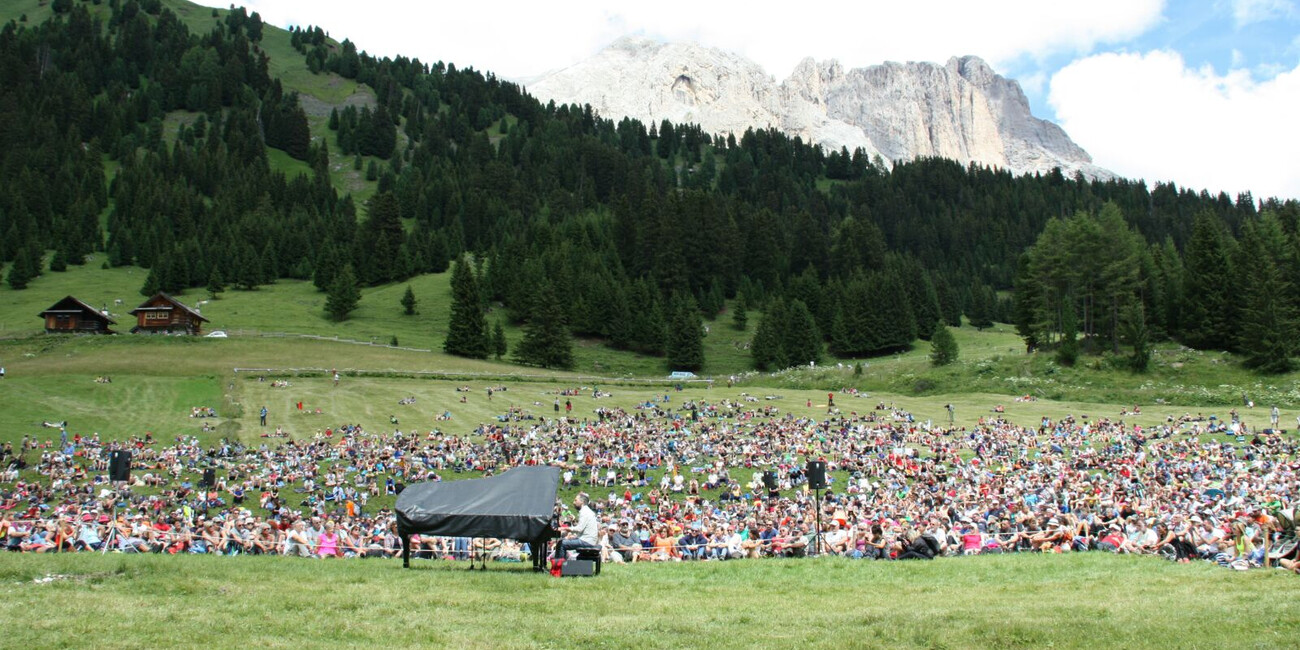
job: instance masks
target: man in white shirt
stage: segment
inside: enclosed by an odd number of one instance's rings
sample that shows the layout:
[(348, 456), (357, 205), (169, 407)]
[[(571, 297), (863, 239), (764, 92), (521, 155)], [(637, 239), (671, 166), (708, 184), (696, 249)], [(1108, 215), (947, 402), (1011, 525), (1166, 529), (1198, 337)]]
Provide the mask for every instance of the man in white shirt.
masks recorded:
[(743, 538), (741, 534), (737, 531), (734, 524), (727, 525), (727, 534), (725, 539), (726, 549), (725, 559), (738, 559), (744, 557)]
[(574, 497), (573, 503), (579, 510), (578, 520), (575, 525), (566, 528), (566, 536), (556, 546), (554, 557), (559, 558), (564, 557), (567, 551), (582, 548), (597, 547), (599, 542), (599, 525), (595, 514), (588, 505), (589, 497), (586, 493), (580, 493)]

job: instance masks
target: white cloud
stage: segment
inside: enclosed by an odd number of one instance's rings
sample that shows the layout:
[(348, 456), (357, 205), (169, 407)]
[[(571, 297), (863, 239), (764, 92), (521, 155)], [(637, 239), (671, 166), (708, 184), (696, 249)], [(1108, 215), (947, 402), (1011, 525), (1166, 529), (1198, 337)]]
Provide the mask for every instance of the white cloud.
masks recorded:
[[(1086, 3), (1044, 2), (1040, 0), (1000, 0), (974, 3), (967, 0), (870, 1), (833, 3), (774, 11), (753, 3), (664, 0), (655, 3), (576, 0), (549, 2), (506, 0), (484, 4), (435, 2), (416, 0), (368, 0), (362, 9), (355, 0), (245, 0), (245, 4), (272, 24), (317, 24), (339, 39), (347, 37), (372, 54), (413, 56), (425, 61), (450, 61), (511, 77), (527, 77), (577, 62), (629, 32), (669, 40), (691, 40), (745, 54), (778, 78), (786, 77), (802, 57), (835, 58), (852, 68), (890, 60), (944, 60), (954, 55), (977, 54), (996, 66), (1023, 57), (1038, 58), (1061, 53), (1089, 53), (1100, 44), (1122, 42), (1146, 32), (1160, 20), (1165, 0), (1096, 0)], [(228, 0), (199, 0), (208, 5), (227, 6)]]
[(1232, 6), (1234, 19), (1237, 27), (1242, 27), (1250, 24), (1292, 15), (1296, 10), (1291, 0), (1233, 0)]
[(1189, 69), (1177, 52), (1154, 51), (1143, 54), (1107, 53), (1080, 59), (1060, 70), (1051, 80), (1049, 102), (1069, 135), (1092, 154), (1097, 164), (1131, 178), (1144, 178), (1150, 183), (1173, 180), (1181, 186), (1233, 193), (1249, 190), (1258, 198), (1273, 196), (1300, 198), (1300, 167), (1291, 163), (1294, 152), (1300, 149), (1300, 129), (1295, 126), (1294, 107), (1300, 104), (1300, 66), (1265, 81), (1255, 81), (1247, 70), (1234, 70), (1219, 76), (1211, 68)]

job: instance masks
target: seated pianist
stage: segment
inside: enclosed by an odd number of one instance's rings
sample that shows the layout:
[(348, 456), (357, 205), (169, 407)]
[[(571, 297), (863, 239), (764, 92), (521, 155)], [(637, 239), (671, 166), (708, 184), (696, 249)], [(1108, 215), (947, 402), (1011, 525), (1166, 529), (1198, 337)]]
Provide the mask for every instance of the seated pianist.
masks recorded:
[(583, 548), (598, 548), (599, 523), (595, 514), (588, 505), (589, 497), (586, 493), (580, 493), (574, 497), (573, 503), (579, 510), (577, 523), (573, 526), (562, 526), (561, 531), (565, 537), (557, 543), (553, 558), (565, 558), (568, 551)]

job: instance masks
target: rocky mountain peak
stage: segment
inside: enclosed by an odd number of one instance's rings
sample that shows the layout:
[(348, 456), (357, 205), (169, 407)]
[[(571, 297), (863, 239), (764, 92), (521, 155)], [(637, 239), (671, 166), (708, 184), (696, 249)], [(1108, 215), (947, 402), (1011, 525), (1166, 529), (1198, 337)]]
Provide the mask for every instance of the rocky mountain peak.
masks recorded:
[(1017, 173), (1046, 172), (1059, 165), (1067, 175), (1079, 171), (1090, 177), (1111, 177), (1110, 173), (1092, 164), (1091, 157), (1054, 124), (1033, 116), (1020, 84), (999, 75), (978, 56), (951, 57), (944, 65), (926, 62), (888, 63), (846, 70), (836, 59), (820, 61), (805, 57), (780, 84), (756, 63), (730, 52), (693, 43), (663, 42), (636, 36), (619, 39), (593, 57), (534, 81), (527, 89), (544, 101), (589, 104), (604, 117), (618, 119), (626, 115), (654, 125), (665, 118), (675, 123), (695, 123), (712, 133), (743, 133), (746, 129), (774, 127), (829, 149), (860, 149), (889, 161), (933, 155), (1005, 168)]

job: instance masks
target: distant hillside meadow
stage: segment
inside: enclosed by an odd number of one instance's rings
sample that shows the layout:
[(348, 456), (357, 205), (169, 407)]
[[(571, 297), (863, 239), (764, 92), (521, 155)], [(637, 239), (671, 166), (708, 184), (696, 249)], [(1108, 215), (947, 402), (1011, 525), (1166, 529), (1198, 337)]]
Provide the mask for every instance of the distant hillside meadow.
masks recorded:
[[(262, 529), (314, 514), (385, 538), (398, 481), (479, 478), (527, 461), (563, 465), (578, 478), (559, 492), (566, 505), (583, 489), (611, 507), (600, 514), (689, 528), (702, 520), (799, 528), (816, 513), (801, 476), (805, 461), (828, 455), (835, 492), (855, 518), (894, 503), (958, 524), (956, 488), (1075, 513), (1110, 495), (1156, 523), (1213, 508), (1228, 545), (1268, 536), (1262, 521), (1294, 504), (1300, 401), (1300, 203), (1119, 178), (1097, 181), (1055, 170), (1030, 175), (924, 156), (886, 166), (862, 149), (831, 151), (768, 128), (720, 136), (693, 124), (651, 123), (538, 99), (472, 63), (375, 57), (315, 26), (281, 30), (244, 8), (213, 9), (178, 0), (10, 0), (0, 5), (0, 453), (0, 545), (27, 552), (0, 552), (0, 646), (211, 647), (371, 645), (485, 647), (1294, 647), (1300, 579), (1274, 568), (1235, 572), (1215, 565), (1259, 558), (1263, 549), (1207, 549), (1207, 560), (1178, 564), (1146, 555), (1052, 552), (1022, 515), (1022, 553), (909, 563), (823, 558), (611, 564), (595, 579), (557, 579), (508, 561), (471, 574), (455, 561), (422, 558), (407, 572), (395, 558), (309, 559), (197, 554), (192, 534), (172, 553), (42, 552), (60, 545), (26, 524), (73, 512), (91, 527), (169, 517), (197, 531), (216, 518)], [(115, 494), (103, 454), (131, 448), (136, 485)], [(925, 523), (889, 511), (899, 551)], [(759, 480), (768, 466), (784, 472), (781, 500), (764, 501)], [(683, 484), (707, 482), (716, 460), (735, 475), (692, 496)], [(224, 489), (194, 491), (207, 466), (220, 467)], [(601, 462), (625, 472), (610, 486), (589, 474)]]
[(706, 370), (715, 360), (700, 347), (705, 328), (742, 330), (750, 366), (770, 371), (827, 358), (869, 358), (923, 347), (938, 326), (1013, 324), (1026, 347), (1058, 354), (1066, 366), (1100, 353), (1129, 357), (1134, 371), (1145, 371), (1152, 346), (1168, 341), (1196, 349), (1239, 352), (1239, 364), (1269, 375), (1291, 371), (1297, 323), (1298, 203), (1119, 179), (1096, 183), (1052, 172), (1030, 176), (929, 158), (880, 167), (863, 151), (827, 151), (768, 129), (719, 138), (691, 124), (646, 124), (579, 106), (542, 104), (514, 84), (460, 62), (374, 58), (314, 27), (282, 31), (243, 9), (211, 10), (176, 0), (90, 2), (17, 0), (0, 14), (0, 73), (4, 74), (0, 195), (0, 272), (13, 292), (39, 291), (43, 279), (85, 264), (138, 270), (134, 290), (145, 295), (250, 291), (288, 280), (307, 281), (321, 294), (321, 312), (337, 323), (353, 318), (356, 288), (385, 287), (466, 265), (446, 351), (471, 358), (495, 355), (497, 325), (520, 336), (503, 357), (530, 366), (574, 368), (574, 339), (661, 360), (656, 370)]

